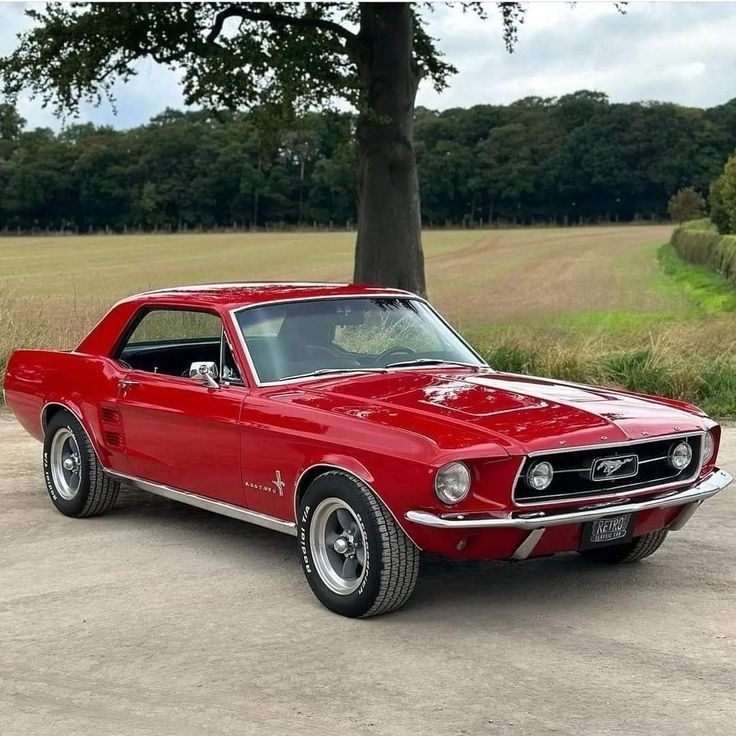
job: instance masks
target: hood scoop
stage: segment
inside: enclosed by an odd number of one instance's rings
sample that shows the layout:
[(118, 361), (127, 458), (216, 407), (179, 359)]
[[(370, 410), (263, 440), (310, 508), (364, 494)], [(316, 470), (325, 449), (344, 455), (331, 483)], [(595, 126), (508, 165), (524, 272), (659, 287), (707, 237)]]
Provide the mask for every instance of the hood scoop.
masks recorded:
[(441, 409), (448, 410), (472, 417), (491, 416), (513, 411), (540, 409), (548, 406), (549, 402), (541, 398), (522, 393), (518, 393), (507, 387), (494, 387), (473, 379), (465, 380), (447, 380), (426, 386), (421, 391), (420, 403)]
[(549, 382), (535, 378), (531, 380), (526, 380), (522, 377), (497, 378), (490, 376), (472, 376), (465, 379), (465, 382), (497, 390), (513, 392), (526, 396), (533, 396), (539, 399), (557, 403), (578, 405), (590, 403), (611, 402), (610, 394), (587, 387), (581, 387)]

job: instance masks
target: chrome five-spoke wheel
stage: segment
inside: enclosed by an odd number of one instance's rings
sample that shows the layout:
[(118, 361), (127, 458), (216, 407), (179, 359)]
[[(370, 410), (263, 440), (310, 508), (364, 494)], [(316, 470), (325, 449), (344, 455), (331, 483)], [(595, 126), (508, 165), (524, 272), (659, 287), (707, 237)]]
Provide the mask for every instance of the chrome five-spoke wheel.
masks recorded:
[(44, 467), (44, 477), (48, 493), (55, 507), (66, 516), (78, 518), (102, 514), (113, 506), (118, 495), (119, 483), (104, 472), (88, 434), (76, 416), (63, 409), (55, 409), (53, 414), (49, 417), (45, 429), (43, 461)]
[(341, 469), (331, 469), (318, 475), (309, 485), (300, 500), (297, 529), (303, 570), (309, 585), (321, 603), (334, 612), (351, 617), (373, 616), (398, 609), (407, 601), (415, 585), (419, 568), (420, 552), (403, 531), (372, 489), (360, 479)]
[(353, 510), (343, 500), (336, 498), (328, 498), (321, 502), (314, 511), (310, 539), (311, 552), (315, 567), (321, 579), (328, 588), (339, 595), (349, 595), (359, 587), (364, 577), (366, 560), (365, 543), (361, 526)]
[(81, 482), (81, 468), (80, 451), (74, 434), (67, 427), (62, 427), (55, 434), (52, 441), (49, 460), (51, 472), (54, 484), (60, 496), (66, 500), (72, 500), (78, 493)]

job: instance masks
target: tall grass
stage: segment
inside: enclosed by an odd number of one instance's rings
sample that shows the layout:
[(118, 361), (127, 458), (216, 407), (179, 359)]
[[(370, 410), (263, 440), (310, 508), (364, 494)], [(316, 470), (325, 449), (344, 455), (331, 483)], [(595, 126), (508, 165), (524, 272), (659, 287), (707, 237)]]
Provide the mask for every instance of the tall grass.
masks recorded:
[(11, 289), (0, 285), (0, 376), (4, 375), (8, 360), (13, 350), (24, 348), (55, 349), (73, 349), (104, 313), (109, 306), (98, 298), (88, 298), (80, 299), (74, 296), (20, 296)]
[(581, 340), (572, 335), (558, 341), (545, 339), (543, 335), (509, 336), (491, 345), (480, 346), (480, 351), (489, 364), (497, 370), (551, 377), (573, 382), (621, 388), (640, 393), (666, 396), (687, 401), (716, 416), (736, 416), (736, 362), (734, 358), (734, 335), (723, 335), (723, 325), (714, 330), (703, 324), (699, 335), (688, 330), (680, 331), (670, 328), (659, 333), (651, 332), (646, 338), (631, 336), (628, 347), (621, 338), (613, 344), (607, 335)]

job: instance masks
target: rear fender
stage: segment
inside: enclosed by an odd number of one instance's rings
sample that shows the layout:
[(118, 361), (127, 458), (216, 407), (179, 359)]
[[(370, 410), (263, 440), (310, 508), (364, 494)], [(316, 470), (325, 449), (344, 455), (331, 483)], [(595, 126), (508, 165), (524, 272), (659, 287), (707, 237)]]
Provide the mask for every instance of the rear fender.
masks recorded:
[(105, 401), (114, 401), (117, 397), (117, 380), (123, 371), (109, 358), (85, 355), (81, 353), (27, 350), (14, 352), (10, 359), (4, 385), (7, 404), (23, 427), (36, 439), (43, 442), (46, 426), (55, 412), (64, 409), (72, 413), (83, 426), (103, 466), (111, 468), (110, 453), (104, 444), (99, 414), (100, 404)]

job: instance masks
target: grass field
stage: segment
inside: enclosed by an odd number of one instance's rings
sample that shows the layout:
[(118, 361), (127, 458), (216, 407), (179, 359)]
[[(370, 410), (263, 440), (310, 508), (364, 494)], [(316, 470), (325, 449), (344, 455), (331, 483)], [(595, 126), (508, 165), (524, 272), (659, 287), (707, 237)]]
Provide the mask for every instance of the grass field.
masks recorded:
[[(736, 338), (736, 295), (720, 278), (681, 263), (669, 249), (661, 247), (671, 235), (669, 226), (603, 227), (426, 232), (424, 238), (430, 298), (496, 366), (659, 392), (689, 398), (722, 415), (736, 413), (736, 382), (732, 359)], [(342, 280), (350, 278), (354, 237), (351, 233), (267, 233), (0, 238), (0, 369), (12, 348), (23, 346), (71, 347), (117, 298), (146, 289), (186, 283), (261, 279)]]

